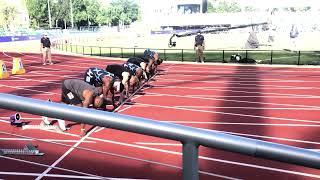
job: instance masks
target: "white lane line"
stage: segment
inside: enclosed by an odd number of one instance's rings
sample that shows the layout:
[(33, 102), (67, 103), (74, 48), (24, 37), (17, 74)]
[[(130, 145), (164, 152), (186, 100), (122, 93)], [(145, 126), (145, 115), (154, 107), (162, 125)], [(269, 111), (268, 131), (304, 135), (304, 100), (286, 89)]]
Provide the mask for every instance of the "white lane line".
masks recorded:
[(79, 75), (81, 75), (81, 73), (74, 75), (61, 75), (53, 74), (49, 74), (46, 72), (36, 72), (32, 71), (31, 73), (36, 74), (39, 76), (50, 76), (55, 77), (60, 76), (58, 77), (73, 78), (79, 78)]
[[(126, 105), (128, 106), (120, 110), (114, 111), (115, 112), (119, 113), (127, 110), (131, 108), (133, 106), (131, 105)], [(131, 100), (134, 100), (138, 98), (142, 97), (142, 95), (138, 95), (133, 97), (132, 96)], [(104, 128), (105, 130), (105, 127), (101, 127), (99, 128), (95, 131), (96, 133), (102, 131)], [(145, 88), (142, 90), (146, 90), (150, 88), (151, 87), (146, 87), (148, 88)], [(139, 90), (136, 90), (137, 93)]]
[(299, 96), (293, 95), (289, 96), (281, 95), (193, 95), (191, 96), (198, 97), (204, 97), (219, 98), (223, 97), (230, 98), (279, 98), (302, 99), (319, 99), (320, 97), (320, 96), (315, 96), (311, 95), (307, 96)]
[(171, 106), (155, 105), (151, 104), (135, 103), (135, 104), (139, 105), (143, 105), (145, 106), (161, 108), (178, 110), (189, 111), (200, 112), (205, 113), (216, 114), (220, 114), (236, 116), (247, 117), (262, 118), (274, 120), (285, 121), (302, 122), (309, 123), (320, 124), (320, 121), (316, 121), (301, 119), (286, 118), (276, 117), (265, 116), (255, 115), (244, 114), (234, 113), (225, 112), (217, 111), (211, 111), (195, 109), (183, 108), (176, 108)]
[(145, 95), (149, 94), (153, 95), (157, 95), (173, 97), (186, 98), (196, 99), (209, 100), (216, 100), (232, 102), (239, 103), (259, 104), (266, 105), (274, 105), (281, 106), (296, 107), (311, 108), (316, 109), (320, 109), (320, 107), (318, 106), (303, 105), (291, 104), (272, 103), (258, 102), (251, 101), (237, 100), (228, 99), (220, 98), (211, 98), (199, 97), (195, 97), (192, 95), (174, 95), (170, 94), (156, 93), (146, 92)]
[[(30, 161), (26, 160), (19, 159), (7, 156), (0, 156), (0, 158), (11, 160), (24, 163), (29, 164), (30, 164), (43, 167), (49, 167), (48, 165), (40, 163)], [(58, 170), (74, 173), (86, 176), (94, 177), (102, 179), (105, 177), (103, 177), (92, 174), (76, 171), (68, 169), (63, 168), (55, 167), (56, 170)]]
[[(116, 112), (118, 112), (119, 113), (129, 109), (133, 106), (131, 105), (128, 106)], [(106, 128), (104, 127), (99, 127), (96, 131), (95, 129), (95, 133), (102, 131), (102, 130)]]
[[(22, 117), (22, 119), (25, 119), (30, 120), (28, 119), (33, 120), (42, 120), (40, 117), (36, 118), (26, 117)], [(4, 119), (8, 118), (8, 121), (10, 117), (8, 115), (7, 117), (3, 116), (1, 117), (0, 118), (0, 119)]]
[[(92, 57), (76, 57), (77, 55), (73, 56), (67, 56), (68, 58), (72, 58), (72, 62), (76, 61), (77, 65), (78, 63), (81, 64), (85, 64), (83, 65), (89, 64), (103, 62), (105, 60), (109, 60), (110, 62), (110, 59), (99, 59)], [(58, 57), (53, 59), (59, 59), (61, 61), (66, 61), (64, 57), (61, 57), (61, 54), (53, 54), (53, 56), (57, 56)], [(41, 57), (33, 56), (34, 55), (29, 55), (17, 52), (18, 53), (23, 55), (27, 57), (37, 58), (37, 59), (41, 60)], [(85, 62), (87, 63), (82, 63)]]
[(54, 84), (61, 85), (61, 82), (57, 83), (59, 82), (55, 82), (59, 80), (52, 80), (54, 81), (50, 80), (47, 81), (43, 80), (35, 80), (21, 77), (13, 76), (10, 78), (18, 79), (24, 81), (28, 81), (39, 82), (47, 84)]
[[(203, 79), (214, 78), (235, 79), (244, 79), (257, 80), (257, 75), (261, 78), (261, 82), (265, 82), (267, 80), (272, 80), (275, 82), (285, 81), (292, 82), (301, 82), (302, 80), (297, 79), (293, 80), (289, 79), (281, 79), (284, 78), (294, 78), (292, 77), (299, 78), (306, 78), (304, 77), (313, 78), (318, 78), (320, 75), (314, 74), (306, 75), (308, 74), (300, 74), (296, 75), (292, 74), (280, 74), (260, 73), (255, 73), (257, 74), (249, 73), (243, 73), (225, 72), (220, 71), (214, 74), (200, 74), (204, 72), (200, 72), (197, 74), (185, 74), (189, 72), (183, 71), (179, 74), (178, 71), (170, 72), (166, 71), (169, 80), (180, 80), (179, 78), (185, 79), (183, 78), (188, 77), (199, 78)], [(272, 79), (270, 78), (275, 78), (273, 77), (277, 77), (277, 79)], [(218, 82), (222, 80), (218, 79)], [(310, 80), (313, 81), (318, 81), (316, 80)], [(176, 78), (171, 78), (173, 76)], [(260, 82), (260, 78), (258, 81)], [(309, 82), (308, 79), (307, 82)]]
[[(229, 71), (215, 71), (215, 69), (212, 69), (211, 72), (215, 73), (225, 73), (222, 75), (227, 76), (234, 77), (245, 76), (242, 74), (245, 74), (247, 76), (262, 75), (276, 76), (277, 77), (281, 76), (296, 77), (303, 76), (314, 77), (318, 77), (319, 75), (314, 73), (320, 73), (318, 72), (313, 72), (313, 73), (309, 75), (305, 75), (304, 73), (290, 74), (284, 74), (280, 72), (278, 72), (279, 74), (272, 72), (275, 74), (272, 74), (269, 70), (269, 73), (263, 73), (263, 71), (257, 70), (256, 73), (246, 72), (245, 70), (237, 71), (239, 69), (233, 69)], [(201, 67), (197, 67), (198, 70), (182, 70), (183, 67), (179, 67), (179, 69), (177, 69), (172, 73), (177, 74), (175, 73), (180, 74), (195, 73), (199, 75), (203, 74), (204, 72), (203, 70), (199, 70), (200, 68)], [(310, 73), (310, 71), (303, 71), (306, 73)], [(215, 74), (211, 76), (220, 76)], [(192, 67), (190, 68), (194, 69), (196, 68)], [(249, 69), (248, 71), (250, 71)], [(239, 72), (239, 76), (238, 74)], [(169, 73), (170, 75), (170, 72)], [(250, 73), (252, 74), (249, 74)]]
[[(246, 167), (257, 169), (267, 170), (276, 172), (281, 173), (291, 174), (303, 176), (310, 177), (320, 178), (320, 175), (312, 174), (308, 173), (304, 173), (296, 171), (292, 171), (278, 168), (274, 168), (263, 166), (251, 164), (243, 163), (234, 161), (230, 161), (221, 159), (217, 159), (203, 156), (199, 156), (199, 159), (204, 160), (212, 161), (217, 162), (228, 164), (236, 165)], [(97, 138), (89, 137), (89, 139), (98, 141), (102, 141), (108, 143), (114, 144), (141, 149), (148, 150), (170, 154), (182, 156), (182, 153), (174, 151), (164, 150), (164, 149), (148, 147), (144, 146), (126, 143), (119, 142), (115, 141), (101, 139)]]
[[(75, 147), (78, 148), (76, 149), (83, 150), (95, 153), (99, 153), (104, 155), (108, 155), (116, 157), (123, 158), (127, 159), (134, 160), (147, 163), (159, 165), (171, 168), (179, 169), (183, 169), (181, 167), (168, 164), (150, 160), (144, 159), (128, 156), (112, 153), (107, 152), (103, 151), (86, 148), (80, 147)], [(199, 171), (200, 173), (205, 174), (210, 176), (219, 177), (232, 180), (236, 180), (236, 178), (225, 176), (208, 172), (203, 171)], [(58, 167), (54, 167), (54, 169), (59, 169), (71, 172), (71, 171), (80, 174), (84, 174), (84, 173), (71, 170), (66, 170)], [(51, 143), (64, 146), (71, 147), (70, 145), (58, 143), (50, 142)], [(29, 161), (24, 161), (24, 160), (22, 161), (31, 164), (37, 164)], [(0, 132), (3, 134), (13, 135), (15, 134)], [(27, 137), (19, 135), (17, 135), (15, 136), (23, 137), (27, 138)], [(50, 167), (47, 165), (43, 165), (41, 166)], [(69, 136), (73, 136), (72, 134), (68, 134)], [(36, 140), (38, 139), (32, 138), (30, 138)], [(21, 161), (19, 158), (17, 161)]]
[(285, 108), (287, 107), (280, 108), (276, 108), (260, 107), (231, 107), (209, 106), (173, 106), (171, 107), (181, 108), (185, 108), (202, 109), (246, 109), (263, 110), (297, 110), (314, 111), (319, 111), (320, 109), (316, 108)]
[(134, 144), (142, 145), (146, 145), (159, 146), (182, 146), (182, 144), (180, 143), (153, 143), (139, 142), (134, 142)]
[[(200, 156), (200, 159), (211, 161), (221, 162), (224, 163), (231, 164), (248, 167), (273, 171), (279, 172), (282, 173), (293, 174), (302, 176), (313, 177), (320, 177), (320, 176), (314, 174), (300, 173), (302, 172), (292, 171), (282, 169), (267, 167), (256, 165), (243, 163), (232, 161), (228, 161), (220, 159), (213, 159), (208, 157)], [(88, 139), (96, 141), (109, 143), (114, 144), (131, 147), (159, 152), (172, 154), (181, 155), (181, 153), (173, 151), (167, 151), (162, 149), (156, 148), (147, 147), (143, 146), (125, 143), (120, 142), (116, 141), (112, 141), (98, 138), (88, 137)], [(285, 141), (302, 142), (312, 144), (320, 144), (320, 143), (307, 141), (292, 140), (283, 138), (279, 138), (263, 136), (248, 135), (244, 134), (229, 133), (229, 134), (233, 134), (245, 136), (251, 136), (259, 138), (265, 138), (281, 140)], [(69, 133), (65, 135), (76, 136), (78, 135), (69, 134)], [(224, 131), (220, 131), (218, 132), (222, 132)], [(225, 132), (223, 133), (227, 133), (229, 132)], [(55, 167), (53, 168), (57, 168), (59, 167)], [(95, 151), (97, 150), (92, 150)]]
[[(97, 177), (83, 176), (67, 175), (51, 174), (47, 174), (46, 177), (64, 178), (68, 178), (81, 179), (102, 179)], [(0, 171), (0, 175), (5, 175), (20, 176), (34, 176), (36, 177), (40, 175), (41, 174), (36, 173), (32, 173), (16, 172), (6, 172)], [(25, 178), (27, 177), (23, 177)]]
[[(170, 88), (177, 89), (185, 89), (198, 90), (213, 91), (230, 92), (246, 93), (249, 94), (260, 94), (277, 95), (284, 95), (296, 97), (309, 97), (313, 95), (297, 94), (293, 94), (275, 93), (257, 92), (248, 91), (238, 90), (230, 90), (221, 88), (203, 87), (194, 87), (176, 86), (172, 86), (160, 85), (156, 85), (152, 88), (157, 89), (157, 88), (162, 89), (166, 89)], [(199, 96), (201, 95), (197, 95), (195, 96)], [(314, 96), (317, 97), (319, 96)], [(205, 96), (204, 94), (203, 96)], [(208, 96), (210, 96), (209, 94)]]
[(95, 131), (96, 127), (91, 131), (89, 132), (83, 137), (75, 144), (70, 148), (58, 159), (47, 168), (42, 174), (38, 176), (35, 180), (39, 180), (43, 178), (46, 174), (54, 168), (55, 168), (58, 163), (59, 163), (68, 155), (75, 149), (90, 135)]
[(239, 133), (223, 131), (215, 130), (200, 128), (198, 129), (203, 129), (209, 131), (219, 132), (235, 135), (249, 137), (251, 137), (259, 139), (266, 139), (277, 140), (291, 142), (302, 143), (316, 145), (320, 145), (320, 142), (309, 141), (293, 139), (287, 138), (283, 138), (268, 136), (257, 135), (251, 134)]
[[(185, 79), (180, 80), (176, 79), (172, 79), (164, 77), (161, 79), (160, 77), (159, 79), (162, 83), (175, 82), (181, 82), (186, 83), (190, 82), (197, 83), (202, 83), (219, 84), (237, 85), (249, 86), (260, 87), (277, 87), (281, 88), (296, 87), (297, 89), (297, 86), (288, 86), (272, 85), (262, 84), (258, 84), (255, 81), (251, 83), (251, 81), (229, 81), (225, 80), (221, 81), (222, 80), (212, 81), (207, 81), (196, 79), (191, 80)], [(315, 87), (300, 87), (303, 88), (317, 88)], [(273, 81), (275, 82), (284, 83), (283, 81)], [(259, 83), (261, 82), (260, 80)], [(264, 80), (263, 82), (265, 82)], [(303, 83), (305, 83), (304, 81)]]
[[(241, 73), (237, 72), (235, 75), (233, 71), (219, 71), (215, 72), (218, 74), (202, 74), (203, 72), (196, 74), (176, 73), (176, 71), (173, 72), (173, 73), (169, 71), (166, 71), (168, 78), (172, 77), (172, 76), (176, 77), (173, 79), (189, 77), (206, 78), (213, 78), (217, 77), (224, 76), (231, 78), (233, 77), (238, 78), (236, 77), (250, 76), (247, 78), (254, 79), (253, 77), (257, 75), (262, 76), (262, 77), (269, 76), (273, 77), (274, 76), (278, 77), (282, 76), (286, 77), (286, 76), (290, 77), (294, 77), (305, 76), (305, 74), (296, 75), (294, 74), (280, 74), (266, 73), (259, 71), (259, 73)], [(273, 82), (277, 82), (281, 81), (286, 82), (305, 82), (302, 80), (297, 79), (291, 80), (292, 79), (287, 80), (283, 79), (273, 79)], [(259, 79), (259, 81), (261, 81), (266, 82), (264, 81), (269, 79), (267, 78)], [(308, 81), (307, 79), (307, 82), (319, 82), (318, 80), (314, 80)], [(316, 75), (316, 74), (312, 76), (318, 77), (320, 75)], [(307, 75), (309, 78), (310, 76), (309, 74), (309, 76)]]
[(18, 85), (14, 87), (23, 88), (45, 88), (48, 86), (44, 86), (34, 85), (35, 86), (30, 85), (22, 86)]
[[(79, 140), (67, 140), (51, 139), (36, 139), (40, 141), (51, 142), (76, 142)], [(34, 139), (24, 138), (0, 138), (0, 140), (13, 141), (34, 141)], [(83, 141), (86, 143), (97, 143), (94, 141)]]
[(0, 85), (0, 86), (5, 87), (16, 89), (30, 91), (34, 92), (43, 93), (48, 95), (52, 95), (57, 94), (57, 93), (42, 91), (32, 89), (22, 88), (21, 88), (14, 86), (9, 86), (1, 84)]
[(271, 126), (288, 127), (320, 127), (320, 125), (310, 124), (280, 124), (262, 123), (239, 123), (221, 122), (215, 122), (197, 121), (161, 121), (164, 122), (179, 124), (204, 124), (221, 125), (236, 125), (253, 126)]

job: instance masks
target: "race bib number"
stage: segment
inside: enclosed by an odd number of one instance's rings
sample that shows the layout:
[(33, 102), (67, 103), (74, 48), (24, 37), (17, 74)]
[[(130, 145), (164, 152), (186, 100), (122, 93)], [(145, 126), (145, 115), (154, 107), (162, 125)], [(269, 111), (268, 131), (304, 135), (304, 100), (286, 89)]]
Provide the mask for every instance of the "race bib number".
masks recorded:
[(67, 95), (69, 99), (73, 99), (74, 97), (72, 93), (73, 92), (69, 92)]
[(6, 72), (6, 68), (5, 64), (2, 64), (2, 72)]
[(86, 76), (86, 82), (90, 82), (91, 78), (88, 76)]

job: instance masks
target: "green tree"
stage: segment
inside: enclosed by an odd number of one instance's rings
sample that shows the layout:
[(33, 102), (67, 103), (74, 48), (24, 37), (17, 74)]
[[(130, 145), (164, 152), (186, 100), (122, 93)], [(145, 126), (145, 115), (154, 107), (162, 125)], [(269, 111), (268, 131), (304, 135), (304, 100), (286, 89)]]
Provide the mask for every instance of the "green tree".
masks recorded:
[(229, 1), (219, 1), (218, 3), (214, 3), (214, 5), (210, 3), (208, 5), (208, 13), (226, 13), (241, 12), (241, 8), (237, 2)]
[(53, 2), (51, 6), (51, 11), (52, 19), (55, 24), (56, 27), (58, 27), (60, 23), (58, 22), (63, 22), (63, 28), (66, 28), (67, 22), (70, 21), (70, 5), (69, 0), (57, 0)]
[(96, 25), (98, 24), (97, 19), (99, 13), (100, 15), (100, 3), (96, 0), (73, 0), (73, 4), (74, 12), (73, 10), (75, 22), (78, 25), (76, 26), (92, 25)]
[(9, 29), (11, 25), (15, 24), (15, 17), (17, 16), (18, 12), (16, 8), (16, 7), (9, 5), (3, 2), (1, 2), (0, 7), (1, 18), (0, 19), (0, 26), (5, 29)]
[(47, 27), (49, 26), (48, 11), (47, 0), (26, 0), (27, 9), (28, 9), (31, 26), (31, 27), (36, 28), (43, 27)]
[(138, 20), (139, 14), (139, 8), (137, 4), (133, 1), (131, 0), (115, 0), (111, 2), (111, 5), (108, 10), (108, 15), (111, 19), (111, 24), (114, 25), (120, 25), (118, 24), (128, 25), (133, 22), (137, 20)]

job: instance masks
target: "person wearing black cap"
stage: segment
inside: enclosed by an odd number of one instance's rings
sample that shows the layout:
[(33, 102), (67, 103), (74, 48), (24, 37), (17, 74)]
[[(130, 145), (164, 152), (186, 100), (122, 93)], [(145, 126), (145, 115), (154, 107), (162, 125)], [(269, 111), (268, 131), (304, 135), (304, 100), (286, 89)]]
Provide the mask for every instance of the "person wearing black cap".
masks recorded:
[(48, 63), (51, 65), (54, 63), (52, 63), (51, 54), (51, 43), (49, 37), (46, 35), (48, 34), (44, 34), (42, 38), (41, 39), (40, 53), (41, 51), (43, 56), (42, 61), (43, 65), (46, 65), (48, 59)]
[(198, 31), (196, 36), (195, 37), (194, 49), (196, 52), (196, 62), (199, 62), (204, 63), (204, 61), (203, 52), (205, 48), (204, 37), (201, 33), (201, 31)]

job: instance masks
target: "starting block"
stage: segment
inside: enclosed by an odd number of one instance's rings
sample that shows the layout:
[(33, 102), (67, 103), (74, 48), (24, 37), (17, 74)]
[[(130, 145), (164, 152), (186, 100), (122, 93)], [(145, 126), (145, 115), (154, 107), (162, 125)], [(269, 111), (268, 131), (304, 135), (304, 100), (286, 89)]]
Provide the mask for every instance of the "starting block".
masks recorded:
[(18, 113), (16, 113), (10, 116), (10, 124), (13, 126), (21, 127), (22, 126), (27, 123), (25, 121), (24, 123), (21, 119), (21, 115)]
[(54, 125), (46, 124), (43, 121), (39, 124), (41, 125), (24, 125), (22, 126), (22, 130), (31, 129), (46, 130), (53, 130), (57, 132), (62, 132), (62, 131), (59, 127)]
[(60, 133), (67, 130), (69, 129), (65, 127), (65, 122), (66, 121), (57, 119), (59, 126), (53, 125), (51, 125), (49, 119), (48, 121), (48, 117), (42, 117), (42, 121), (41, 121), (40, 125), (24, 125), (22, 126), (22, 130), (30, 129), (47, 130), (53, 130)]
[(41, 153), (36, 147), (31, 144), (27, 144), (23, 149), (0, 149), (0, 155), (22, 155), (37, 156), (41, 156), (45, 154), (43, 153)]
[(0, 79), (8, 78), (9, 76), (9, 72), (8, 72), (5, 64), (1, 59), (0, 61)]
[[(58, 126), (54, 125), (51, 125), (51, 122), (50, 122), (48, 117), (42, 116), (42, 120), (40, 124), (41, 125), (23, 125), (22, 128), (23, 130), (28, 129), (32, 129), (49, 130), (53, 130), (57, 132), (62, 132), (68, 130), (65, 125), (65, 121), (63, 120), (57, 119), (53, 119), (58, 121)], [(50, 99), (46, 100), (49, 102), (52, 102), (52, 100)]]
[(12, 65), (13, 63), (12, 70), (12, 74), (24, 74), (26, 71), (23, 65), (21, 58), (13, 58), (13, 60)]

